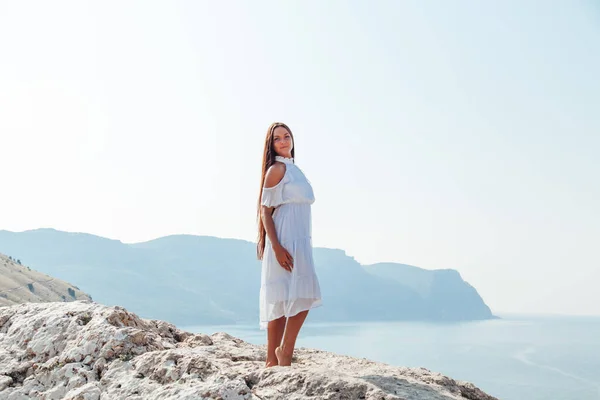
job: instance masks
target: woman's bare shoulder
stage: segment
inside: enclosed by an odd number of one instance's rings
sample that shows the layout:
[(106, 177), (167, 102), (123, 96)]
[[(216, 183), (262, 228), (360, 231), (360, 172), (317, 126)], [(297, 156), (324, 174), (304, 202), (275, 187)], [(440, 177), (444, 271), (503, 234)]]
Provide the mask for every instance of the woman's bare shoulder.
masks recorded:
[(285, 174), (286, 168), (285, 164), (280, 162), (276, 162), (269, 167), (266, 173), (264, 188), (270, 188), (276, 186), (283, 178)]

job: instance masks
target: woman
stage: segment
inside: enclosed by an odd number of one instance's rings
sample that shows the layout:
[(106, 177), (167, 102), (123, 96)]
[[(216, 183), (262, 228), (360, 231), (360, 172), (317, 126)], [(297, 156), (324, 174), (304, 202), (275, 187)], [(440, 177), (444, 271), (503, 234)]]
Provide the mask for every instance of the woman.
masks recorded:
[(315, 201), (312, 188), (302, 171), (296, 165), (294, 159), (295, 153), (293, 136), (288, 126), (282, 123), (273, 123), (268, 130), (265, 142), (262, 167), (261, 187), (258, 208), (259, 235), (257, 249), (258, 257), (262, 262), (262, 271), (260, 295), (260, 329), (267, 329), (267, 350), (266, 367), (291, 365), (296, 339), (309, 310), (322, 304), (319, 282), (315, 272), (312, 250), (311, 231), (311, 204)]

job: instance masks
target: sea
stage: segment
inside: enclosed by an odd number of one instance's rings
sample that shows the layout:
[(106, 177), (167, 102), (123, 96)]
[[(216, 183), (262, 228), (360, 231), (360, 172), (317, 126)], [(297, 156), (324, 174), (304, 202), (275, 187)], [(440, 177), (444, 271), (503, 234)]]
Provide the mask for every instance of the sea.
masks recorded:
[[(489, 394), (503, 400), (600, 400), (600, 317), (580, 317), (503, 315), (500, 319), (457, 323), (385, 322), (310, 323), (310, 316), (301, 331), (297, 341), (297, 347), (315, 348), (346, 355), (365, 358), (397, 366), (423, 367), (458, 380), (470, 381)], [(257, 325), (197, 325), (180, 327), (190, 332), (210, 334), (217, 332), (225, 332), (254, 344), (265, 344), (266, 331), (260, 331)]]

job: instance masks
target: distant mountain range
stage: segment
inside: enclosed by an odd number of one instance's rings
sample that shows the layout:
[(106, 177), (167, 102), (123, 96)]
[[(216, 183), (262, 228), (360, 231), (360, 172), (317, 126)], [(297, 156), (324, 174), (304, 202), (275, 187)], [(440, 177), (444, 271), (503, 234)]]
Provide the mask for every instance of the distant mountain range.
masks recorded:
[[(23, 263), (41, 272), (75, 284), (101, 304), (120, 305), (146, 318), (166, 320), (177, 325), (248, 323), (258, 323), (258, 297), (260, 285), (260, 263), (256, 258), (255, 244), (247, 241), (203, 236), (173, 235), (142, 243), (131, 244), (83, 233), (71, 233), (46, 228), (22, 232), (0, 231), (0, 252), (18, 257)], [(456, 270), (426, 270), (413, 266), (391, 263), (361, 265), (341, 250), (322, 248), (314, 248), (314, 256), (322, 290), (324, 306), (311, 311), (311, 321), (374, 321), (407, 320), (450, 321), (478, 320), (495, 318), (475, 289), (461, 278)]]

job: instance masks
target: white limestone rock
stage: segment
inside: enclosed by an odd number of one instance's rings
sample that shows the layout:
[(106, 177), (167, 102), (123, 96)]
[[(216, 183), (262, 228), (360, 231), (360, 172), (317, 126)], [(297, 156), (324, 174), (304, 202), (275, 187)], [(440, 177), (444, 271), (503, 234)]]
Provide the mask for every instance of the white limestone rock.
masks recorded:
[(76, 301), (67, 303), (29, 303), (0, 308), (0, 399), (44, 399), (95, 400), (118, 399), (142, 400), (165, 399), (263, 400), (272, 399), (298, 400), (311, 399), (341, 400), (346, 399), (385, 400), (402, 399), (443, 400), (451, 399), (490, 400), (495, 399), (469, 383), (457, 381), (421, 368), (401, 368), (312, 349), (298, 349), (292, 367), (276, 367), (265, 369), (265, 347), (250, 344), (222, 332), (210, 336), (185, 332), (166, 322), (141, 318), (120, 307), (109, 307), (88, 301)]

